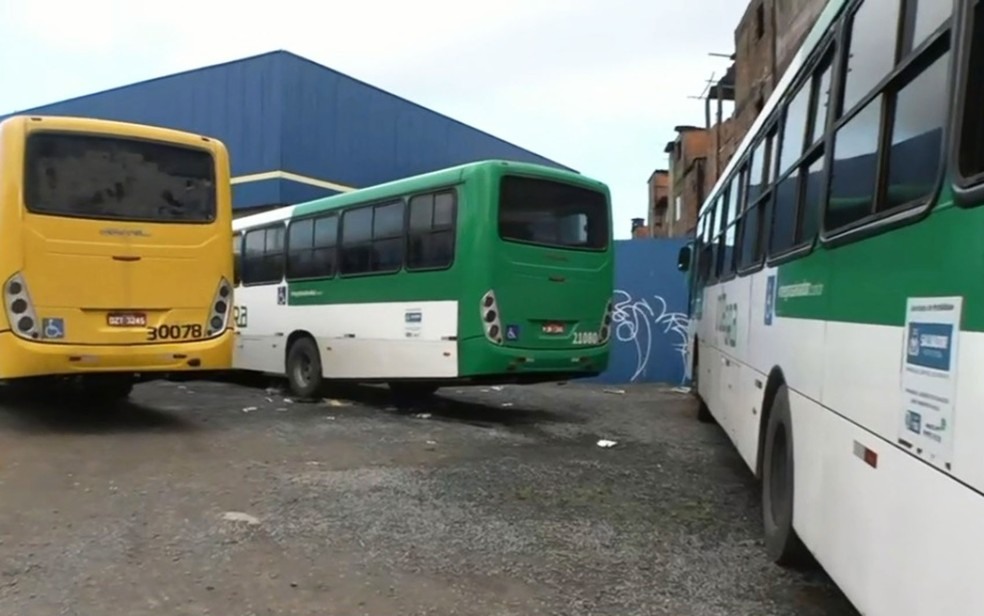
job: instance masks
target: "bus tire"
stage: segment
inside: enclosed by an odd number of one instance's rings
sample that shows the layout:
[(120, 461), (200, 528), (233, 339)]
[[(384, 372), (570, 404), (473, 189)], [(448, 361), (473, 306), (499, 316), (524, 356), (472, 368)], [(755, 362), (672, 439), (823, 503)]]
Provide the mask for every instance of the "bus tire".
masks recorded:
[(805, 562), (806, 549), (793, 527), (794, 477), (793, 436), (787, 386), (779, 386), (772, 403), (766, 430), (762, 474), (762, 502), (765, 548), (770, 559), (778, 565), (786, 567), (800, 565)]
[(290, 391), (296, 398), (311, 398), (320, 390), (323, 381), (319, 350), (314, 340), (308, 336), (303, 336), (294, 341), (288, 349), (286, 364), (286, 374)]

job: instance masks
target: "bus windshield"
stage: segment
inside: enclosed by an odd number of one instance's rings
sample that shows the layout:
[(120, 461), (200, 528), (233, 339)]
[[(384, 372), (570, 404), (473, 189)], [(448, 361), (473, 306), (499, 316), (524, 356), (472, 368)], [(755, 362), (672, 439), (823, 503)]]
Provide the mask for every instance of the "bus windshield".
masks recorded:
[(73, 133), (39, 132), (29, 135), (25, 158), (25, 206), (32, 213), (72, 217), (155, 222), (212, 222), (216, 215), (215, 164), (211, 154), (205, 150), (134, 139)]
[(601, 192), (553, 181), (514, 176), (506, 176), (501, 179), (499, 211), (499, 234), (504, 240), (571, 249), (604, 250), (608, 245), (608, 209), (606, 196)]

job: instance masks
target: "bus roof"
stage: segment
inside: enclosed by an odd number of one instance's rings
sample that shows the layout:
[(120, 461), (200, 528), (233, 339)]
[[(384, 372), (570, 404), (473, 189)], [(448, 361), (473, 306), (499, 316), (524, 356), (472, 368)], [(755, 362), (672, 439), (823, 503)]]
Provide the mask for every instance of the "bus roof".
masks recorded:
[(376, 201), (430, 189), (435, 187), (453, 185), (462, 182), (468, 174), (491, 168), (507, 168), (512, 171), (587, 186), (607, 193), (607, 186), (603, 183), (576, 172), (538, 164), (493, 159), (459, 165), (352, 191), (325, 197), (243, 217), (234, 220), (234, 229), (238, 230), (290, 218), (295, 215), (308, 214), (358, 204)]

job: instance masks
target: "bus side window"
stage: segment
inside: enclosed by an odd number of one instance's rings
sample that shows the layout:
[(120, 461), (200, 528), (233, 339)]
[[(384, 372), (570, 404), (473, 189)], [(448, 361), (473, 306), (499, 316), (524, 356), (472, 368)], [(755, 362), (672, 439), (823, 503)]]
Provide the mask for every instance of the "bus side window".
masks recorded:
[(241, 279), (242, 244), (242, 235), (238, 232), (233, 235), (233, 286), (239, 286)]
[(244, 240), (244, 249), (242, 261), (242, 281), (244, 285), (259, 284), (271, 284), (281, 282), (284, 276), (284, 265), (285, 261), (284, 246), (285, 227), (281, 222), (271, 226), (247, 231)]
[(410, 201), (409, 225), (406, 263), (408, 270), (430, 269), (450, 267), (454, 259), (455, 237), (456, 201), (454, 191), (445, 191), (434, 194), (415, 195)]

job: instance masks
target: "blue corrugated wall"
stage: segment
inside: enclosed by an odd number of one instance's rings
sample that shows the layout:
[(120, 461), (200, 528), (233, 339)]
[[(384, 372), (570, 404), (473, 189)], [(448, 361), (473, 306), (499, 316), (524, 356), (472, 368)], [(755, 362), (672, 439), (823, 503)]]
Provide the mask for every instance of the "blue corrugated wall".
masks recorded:
[(280, 120), (283, 114), (281, 63), (275, 55), (265, 55), (240, 61), (173, 75), (39, 107), (21, 112), (51, 115), (75, 115), (156, 125), (212, 136), (222, 140), (230, 150), (233, 176), (279, 168), (282, 143)]
[(284, 80), (284, 134), (283, 169), (350, 186), (366, 186), (459, 164), (490, 158), (503, 158), (555, 166), (559, 164), (386, 92), (323, 67), (293, 54), (284, 53), (281, 57)]
[(676, 268), (679, 249), (686, 244), (686, 239), (632, 239), (615, 242), (615, 322), (613, 349), (608, 370), (596, 380), (612, 384), (625, 384), (635, 382), (652, 382), (679, 385), (689, 381), (687, 349), (688, 313), (688, 294), (687, 277)]
[[(20, 113), (86, 116), (152, 124), (213, 136), (223, 141), (230, 150), (233, 176), (282, 171), (350, 187), (362, 187), (480, 159), (503, 158), (558, 166), (562, 165), (364, 83), (282, 50), (246, 59), (169, 76), (31, 109)], [(234, 185), (234, 200), (237, 207), (282, 203), (296, 203), (335, 193), (333, 189), (283, 178), (273, 177)]]

